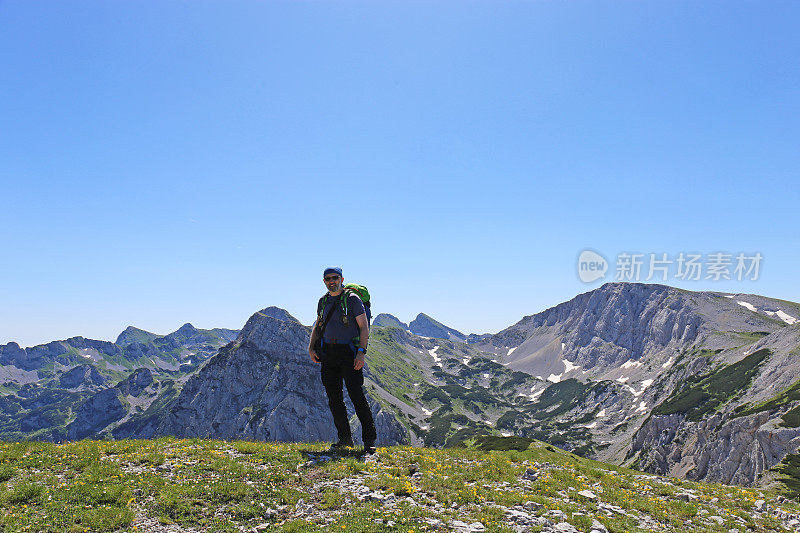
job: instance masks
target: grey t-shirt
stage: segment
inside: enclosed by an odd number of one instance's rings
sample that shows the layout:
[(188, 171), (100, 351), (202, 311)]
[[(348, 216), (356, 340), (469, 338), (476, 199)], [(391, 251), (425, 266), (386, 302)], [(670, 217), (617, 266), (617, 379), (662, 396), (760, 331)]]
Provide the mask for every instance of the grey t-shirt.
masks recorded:
[[(350, 294), (347, 301), (347, 309), (348, 323), (346, 327), (343, 323), (340, 297), (336, 297), (328, 295), (323, 314), (323, 324), (332, 311), (333, 315), (328, 322), (323, 335), (323, 341), (326, 343), (332, 343), (347, 344), (351, 342), (352, 338), (360, 335), (360, 330), (356, 321), (355, 317), (365, 313), (365, 308), (363, 303), (359, 297), (354, 294)], [(317, 315), (318, 317), (325, 297), (323, 296), (318, 303)], [(344, 297), (344, 293), (340, 296)]]

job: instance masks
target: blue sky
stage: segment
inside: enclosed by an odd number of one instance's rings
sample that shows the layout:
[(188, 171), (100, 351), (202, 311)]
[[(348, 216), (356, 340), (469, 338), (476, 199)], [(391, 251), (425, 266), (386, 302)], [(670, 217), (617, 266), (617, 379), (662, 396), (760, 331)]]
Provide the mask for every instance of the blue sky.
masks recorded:
[(14, 341), (26, 346), (77, 335), (112, 340), (127, 324), (164, 334), (189, 321), (198, 327), (240, 327), (254, 311), (270, 305), (283, 306), (305, 323), (311, 323), (325, 265), (343, 265), (346, 279), (371, 288), (375, 312), (391, 312), (406, 322), (422, 311), (464, 332), (492, 332), (602, 284), (582, 284), (576, 273), (577, 254), (589, 247), (612, 261), (618, 253), (762, 253), (759, 280), (665, 282), (690, 289), (756, 293), (798, 302), (800, 125), (800, 4), (792, 2), (526, 2), (55, 2), (0, 1), (0, 247), (0, 343)]

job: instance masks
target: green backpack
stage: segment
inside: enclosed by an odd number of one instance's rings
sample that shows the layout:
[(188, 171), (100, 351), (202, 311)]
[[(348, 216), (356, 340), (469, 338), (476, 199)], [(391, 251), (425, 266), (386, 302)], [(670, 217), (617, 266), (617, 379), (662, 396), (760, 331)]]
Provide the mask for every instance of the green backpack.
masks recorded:
[[(347, 317), (347, 300), (350, 294), (356, 294), (363, 302), (369, 325), (371, 321), (371, 312), (370, 295), (368, 290), (365, 286), (352, 283), (348, 283), (343, 288), (343, 298), (339, 298), (342, 309), (342, 316)], [(317, 324), (323, 324), (322, 316), (329, 294), (325, 294), (319, 301), (319, 314)], [(360, 336), (357, 336), (350, 340), (355, 347), (359, 344)]]
[[(351, 294), (355, 294), (360, 298), (364, 305), (368, 321), (368, 325), (371, 321), (371, 312), (370, 295), (368, 289), (362, 285), (352, 283), (348, 283), (343, 288), (343, 298), (340, 298), (340, 303), (342, 310), (342, 315), (346, 317), (347, 315), (347, 299)], [(318, 307), (319, 317), (318, 323), (322, 324), (322, 313), (325, 307), (329, 295), (325, 294), (320, 300)]]
[[(371, 312), (370, 295), (368, 290), (365, 286), (353, 283), (349, 283), (344, 286), (345, 297), (355, 293), (362, 301), (364, 305), (369, 324), (371, 321)], [(346, 302), (345, 304), (345, 311), (346, 309)]]

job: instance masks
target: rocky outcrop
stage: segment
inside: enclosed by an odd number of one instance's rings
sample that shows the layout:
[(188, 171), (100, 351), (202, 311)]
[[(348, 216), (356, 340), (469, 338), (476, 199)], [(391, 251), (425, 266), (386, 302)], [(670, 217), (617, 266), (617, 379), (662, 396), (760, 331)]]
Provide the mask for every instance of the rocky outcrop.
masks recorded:
[[(677, 389), (675, 394), (665, 400), (644, 423), (633, 438), (629, 458), (636, 457), (636, 464), (647, 471), (705, 481), (749, 485), (757, 483), (772, 468), (800, 448), (800, 428), (784, 418), (788, 412), (800, 408), (799, 395), (786, 392), (797, 388), (800, 371), (796, 355), (800, 350), (800, 327), (788, 326), (738, 351), (740, 359), (718, 367), (691, 382), (692, 386)], [(698, 418), (698, 413), (709, 410), (706, 402), (715, 402), (716, 407)], [(684, 376), (691, 380), (691, 373)]]
[(120, 391), (116, 388), (110, 388), (101, 391), (90, 398), (78, 408), (75, 420), (67, 426), (67, 439), (72, 440), (79, 440), (97, 434), (110, 424), (123, 418), (127, 413), (127, 406)]
[[(335, 440), (336, 436), (320, 375), (320, 366), (311, 361), (307, 353), (310, 330), (289, 316), (282, 316), (273, 310), (266, 309), (256, 313), (249, 319), (235, 342), (225, 347), (188, 381), (158, 428), (156, 433), (188, 437), (242, 438), (281, 441), (312, 440)], [(378, 427), (379, 443), (387, 444), (405, 442), (405, 431), (390, 413), (383, 411), (380, 405), (371, 400), (371, 408)], [(355, 411), (347, 398), (348, 413)], [(354, 431), (354, 439), (359, 440), (360, 431)]]
[(104, 385), (108, 381), (98, 371), (94, 366), (86, 364), (77, 366), (59, 376), (59, 383), (61, 387), (71, 389), (79, 388), (79, 387), (87, 389)]
[(140, 396), (143, 391), (154, 382), (152, 372), (147, 368), (140, 368), (135, 371), (129, 376), (115, 387), (124, 395), (137, 397)]
[(0, 365), (12, 365), (21, 368), (27, 367), (27, 354), (25, 350), (21, 348), (16, 342), (11, 342), (5, 345), (0, 345)]
[(748, 416), (733, 418), (719, 414), (697, 422), (688, 421), (680, 414), (653, 416), (637, 433), (632, 444), (632, 452), (640, 454), (638, 465), (649, 472), (697, 480), (730, 484), (750, 485), (756, 482), (762, 474), (780, 462), (787, 454), (796, 452), (800, 446), (800, 428), (780, 428), (775, 418), (767, 411)]
[(113, 387), (105, 389), (97, 393), (84, 402), (77, 410), (76, 417), (67, 427), (67, 438), (71, 440), (77, 440), (92, 436), (96, 436), (103, 432), (109, 425), (121, 420), (129, 414), (130, 404), (126, 398), (140, 396), (145, 389), (154, 382), (151, 371), (146, 368), (141, 368)]

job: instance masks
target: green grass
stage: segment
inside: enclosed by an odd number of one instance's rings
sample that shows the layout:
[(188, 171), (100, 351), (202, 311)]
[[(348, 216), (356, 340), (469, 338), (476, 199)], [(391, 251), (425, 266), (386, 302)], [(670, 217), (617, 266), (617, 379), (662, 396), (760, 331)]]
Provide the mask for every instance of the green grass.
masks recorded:
[[(754, 531), (782, 531), (775, 521), (752, 514), (755, 499), (769, 499), (772, 506), (775, 492), (646, 476), (636, 471), (588, 460), (531, 439), (477, 435), (454, 448), (436, 449), (405, 446), (381, 447), (369, 462), (356, 455), (341, 455), (318, 461), (328, 448), (328, 443), (276, 443), (166, 438), (151, 440), (85, 441), (61, 444), (30, 442), (0, 442), (0, 531), (136, 531), (137, 522), (146, 518), (208, 531), (252, 530), (257, 525), (268, 524), (271, 531), (419, 532), (448, 530), (449, 521), (481, 522), (489, 533), (514, 532), (502, 508), (526, 504), (540, 507), (530, 513), (541, 517), (549, 510), (560, 510), (574, 527), (586, 532), (596, 518), (611, 531), (639, 531), (639, 519), (600, 510), (599, 502), (619, 506), (636, 518), (646, 515), (659, 524), (659, 531), (705, 531), (722, 533), (738, 525), (737, 516)], [(359, 484), (386, 497), (395, 497), (395, 504), (359, 499), (357, 491), (348, 488)], [(703, 513), (723, 516), (726, 521), (721, 527), (703, 522)], [(692, 502), (681, 501), (673, 495), (689, 488), (699, 496)], [(593, 490), (599, 500), (578, 495), (581, 490)], [(788, 513), (800, 510), (798, 504), (780, 504)], [(310, 506), (319, 517), (299, 513), (303, 506)]]
[(742, 360), (700, 377), (687, 380), (687, 384), (675, 392), (652, 411), (652, 415), (665, 415), (677, 413), (685, 413), (688, 420), (698, 421), (706, 414), (712, 412), (735, 397), (749, 385), (759, 367), (771, 353), (768, 349), (761, 349), (749, 355)]
[(782, 482), (787, 488), (789, 494), (795, 498), (800, 499), (800, 454), (789, 454), (781, 462), (772, 469), (783, 475)]
[[(742, 405), (737, 407), (734, 411), (735, 416), (739, 417), (779, 408), (783, 407), (792, 402), (800, 400), (800, 381), (798, 381), (774, 397), (763, 402), (752, 405)], [(800, 427), (800, 406), (789, 411), (783, 416), (781, 425), (785, 427)]]
[(770, 332), (764, 331), (756, 331), (752, 332), (738, 332), (737, 334), (742, 338), (752, 343), (770, 334)]
[(537, 419), (556, 418), (560, 415), (565, 413), (580, 403), (585, 397), (593, 385), (581, 383), (576, 378), (571, 378), (566, 380), (550, 385), (528, 411), (530, 415)]
[(409, 360), (411, 356), (403, 345), (402, 340), (403, 332), (399, 330), (390, 328), (376, 328), (370, 331), (369, 348), (366, 358), (370, 371), (382, 387), (397, 398), (416, 394), (414, 384), (426, 381), (418, 367)]

